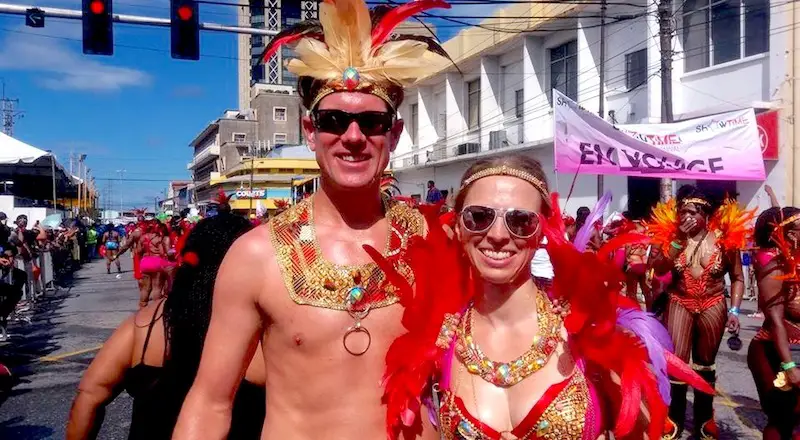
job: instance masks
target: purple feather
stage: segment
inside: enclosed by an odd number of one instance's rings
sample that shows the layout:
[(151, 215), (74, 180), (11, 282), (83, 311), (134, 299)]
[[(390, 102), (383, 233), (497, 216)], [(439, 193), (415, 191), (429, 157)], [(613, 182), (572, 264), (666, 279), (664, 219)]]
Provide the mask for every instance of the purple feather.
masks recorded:
[(674, 352), (671, 338), (664, 326), (650, 314), (638, 309), (619, 309), (617, 316), (617, 325), (634, 333), (642, 342), (645, 346), (657, 380), (659, 392), (668, 406), (670, 402), (670, 384), (667, 372), (667, 363), (664, 351)]
[(593, 232), (594, 224), (601, 219), (607, 207), (610, 203), (612, 199), (611, 191), (607, 191), (598, 201), (587, 218), (585, 223), (577, 233), (574, 241), (574, 245), (580, 252), (584, 252)]

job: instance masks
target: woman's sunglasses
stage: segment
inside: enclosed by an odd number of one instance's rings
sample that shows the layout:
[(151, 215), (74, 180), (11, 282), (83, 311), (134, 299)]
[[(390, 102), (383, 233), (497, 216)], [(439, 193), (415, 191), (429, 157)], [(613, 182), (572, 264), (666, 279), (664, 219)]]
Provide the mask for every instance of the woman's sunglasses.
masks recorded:
[(539, 217), (537, 213), (531, 211), (519, 209), (506, 209), (494, 208), (476, 205), (472, 205), (463, 208), (461, 212), (461, 220), (464, 227), (468, 232), (478, 234), (488, 231), (493, 225), (499, 216), (502, 216), (506, 227), (510, 234), (518, 238), (525, 239), (530, 238), (538, 232), (539, 228)]
[(323, 132), (339, 135), (343, 135), (346, 132), (353, 121), (356, 121), (362, 133), (367, 136), (384, 135), (391, 129), (395, 121), (395, 114), (391, 112), (368, 111), (357, 113), (351, 113), (339, 110), (317, 110), (312, 113), (312, 120), (316, 129)]

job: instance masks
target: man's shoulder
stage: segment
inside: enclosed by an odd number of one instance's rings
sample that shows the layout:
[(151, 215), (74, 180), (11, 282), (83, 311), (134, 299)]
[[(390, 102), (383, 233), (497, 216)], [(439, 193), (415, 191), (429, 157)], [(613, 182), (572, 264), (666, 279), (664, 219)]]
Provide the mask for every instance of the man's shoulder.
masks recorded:
[(262, 260), (268, 260), (274, 253), (274, 248), (271, 239), (271, 233), (268, 225), (261, 225), (252, 229), (237, 239), (226, 254), (226, 259), (240, 261), (243, 263), (251, 263)]

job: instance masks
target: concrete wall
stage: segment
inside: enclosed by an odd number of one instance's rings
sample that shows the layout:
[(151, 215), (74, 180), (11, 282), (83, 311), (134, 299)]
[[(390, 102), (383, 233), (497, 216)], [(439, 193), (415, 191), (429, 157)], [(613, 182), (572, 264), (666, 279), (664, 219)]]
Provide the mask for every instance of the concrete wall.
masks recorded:
[[(300, 97), (295, 94), (284, 94), (261, 92), (254, 97), (251, 102), (251, 106), (255, 111), (258, 124), (257, 132), (258, 140), (275, 144), (275, 133), (282, 133), (286, 135), (286, 144), (298, 144), (302, 142), (300, 129), (301, 105)], [(286, 108), (286, 121), (275, 121), (275, 107)]]

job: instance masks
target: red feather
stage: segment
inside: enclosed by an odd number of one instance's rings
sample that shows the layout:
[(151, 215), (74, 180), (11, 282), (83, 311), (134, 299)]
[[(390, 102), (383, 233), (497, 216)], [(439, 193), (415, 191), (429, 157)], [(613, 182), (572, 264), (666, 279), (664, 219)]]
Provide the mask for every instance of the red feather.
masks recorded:
[(547, 248), (555, 273), (553, 288), (556, 297), (570, 304), (570, 313), (565, 320), (565, 326), (569, 334), (570, 349), (575, 357), (604, 372), (614, 372), (621, 378), (618, 386), (607, 383), (610, 379), (599, 379), (598, 389), (605, 390), (619, 389), (619, 400), (615, 406), (617, 411), (611, 422), (615, 437), (643, 438), (643, 433), (637, 423), (640, 419), (642, 404), (648, 409), (650, 416), (647, 429), (651, 438), (659, 438), (663, 429), (666, 412), (666, 406), (659, 393), (656, 379), (651, 369), (647, 350), (639, 339), (616, 326), (618, 308), (633, 306), (619, 294), (624, 276), (609, 257), (610, 252), (628, 243), (646, 240), (644, 236), (637, 234), (626, 234), (611, 241), (599, 253), (580, 252), (564, 238), (564, 224), (554, 195), (553, 214), (543, 221), (543, 231), (548, 240)]
[(260, 60), (265, 63), (269, 61), (272, 56), (276, 54), (280, 47), (291, 44), (304, 38), (313, 38), (322, 41), (324, 37), (321, 25), (318, 20), (306, 20), (283, 30), (274, 36), (265, 48)]
[[(448, 239), (443, 230), (439, 227), (438, 206), (423, 206), (419, 208), (423, 213), (430, 229), (426, 237), (413, 239), (404, 253), (398, 257), (407, 259), (414, 273), (415, 283), (413, 289), (409, 289), (402, 300), (405, 307), (402, 323), (406, 331), (391, 344), (386, 356), (386, 369), (383, 382), (384, 388), (383, 402), (386, 406), (387, 416), (387, 433), (390, 439), (413, 438), (421, 432), (421, 398), (428, 393), (430, 381), (439, 369), (443, 351), (436, 344), (445, 314), (457, 313), (465, 307), (472, 295), (470, 286), (466, 283), (469, 277), (464, 270), (470, 266), (463, 260), (459, 244)], [(392, 280), (399, 276), (374, 250), (367, 250)]]
[(715, 395), (715, 390), (687, 364), (671, 352), (666, 352), (667, 368), (668, 375), (679, 381), (684, 382), (691, 387), (706, 394)]
[(451, 6), (443, 0), (414, 0), (394, 8), (387, 12), (376, 25), (372, 28), (372, 47), (375, 48), (383, 44), (397, 26), (407, 19), (414, 15), (431, 9), (438, 8), (449, 9)]

